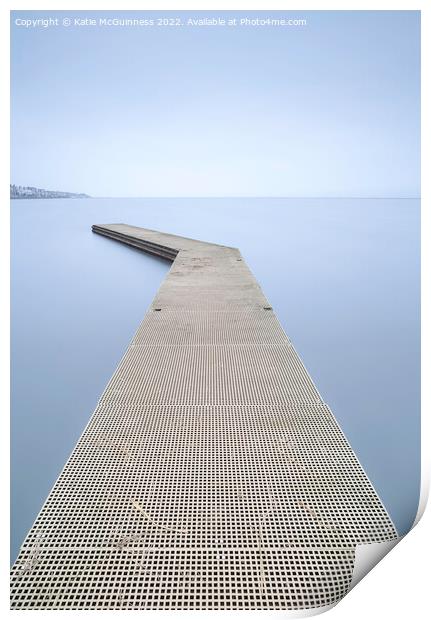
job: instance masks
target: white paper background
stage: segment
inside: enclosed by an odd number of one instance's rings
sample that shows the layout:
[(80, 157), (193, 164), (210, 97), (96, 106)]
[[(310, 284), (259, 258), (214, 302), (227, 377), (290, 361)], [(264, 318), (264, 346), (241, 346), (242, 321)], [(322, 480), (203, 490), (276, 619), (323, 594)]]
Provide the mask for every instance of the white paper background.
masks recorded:
[[(310, 10), (351, 9), (422, 10), (422, 27), (427, 36), (422, 36), (423, 80), (422, 109), (427, 111), (423, 119), (423, 171), (423, 202), (424, 206), (422, 226), (423, 232), (423, 287), (422, 314), (425, 318), (423, 328), (423, 388), (422, 471), (423, 477), (422, 492), (426, 494), (428, 489), (429, 461), (429, 425), (427, 421), (430, 401), (429, 320), (431, 309), (429, 290), (431, 258), (429, 248), (431, 223), (429, 197), (429, 171), (431, 167), (429, 142), (430, 130), (428, 112), (431, 108), (430, 87), (430, 10), (427, 2), (360, 2), (274, 2), (217, 2), (147, 1), (99, 2), (91, 1), (74, 3), (48, 0), (42, 3), (27, 0), (26, 2), (4, 2), (1, 10), (2, 73), (3, 97), (6, 107), (2, 116), (3, 130), (3, 145), (0, 171), (3, 177), (2, 185), (4, 198), (0, 231), (3, 256), (0, 272), (6, 299), (8, 292), (9, 225), (7, 205), (9, 201), (8, 189), (9, 177), (9, 144), (5, 138), (9, 133), (8, 99), (7, 95), (9, 75), (8, 62), (9, 34), (9, 10), (74, 9), (100, 10), (127, 9), (232, 9), (279, 9)], [(429, 510), (425, 510), (424, 515), (418, 524), (373, 570), (371, 575), (367, 575), (341, 602), (328, 612), (328, 618), (353, 620), (366, 617), (373, 618), (421, 618), (429, 616), (430, 610), (428, 591), (430, 587), (430, 521)], [(7, 347), (2, 347), (1, 370), (3, 414), (8, 411), (9, 356)], [(2, 415), (4, 448), (2, 452), (3, 472), (8, 471), (8, 415)], [(2, 342), (8, 342), (8, 301), (0, 305), (0, 322)], [(4, 552), (4, 586), (3, 609), (8, 610), (8, 557)], [(145, 616), (157, 613), (157, 618), (187, 615), (191, 612), (146, 612)], [(4, 505), (2, 520), (4, 540), (8, 539), (8, 511)], [(194, 617), (229, 615), (237, 612), (194, 612)], [(361, 574), (368, 561), (365, 552), (356, 568)], [(290, 615), (282, 612), (258, 612), (273, 616)], [(8, 497), (7, 481), (3, 490), (3, 498)], [(69, 612), (51, 612), (49, 617), (65, 614)], [(105, 618), (117, 612), (103, 612)], [(79, 615), (95, 612), (74, 612)], [(24, 612), (14, 611), (14, 617)]]

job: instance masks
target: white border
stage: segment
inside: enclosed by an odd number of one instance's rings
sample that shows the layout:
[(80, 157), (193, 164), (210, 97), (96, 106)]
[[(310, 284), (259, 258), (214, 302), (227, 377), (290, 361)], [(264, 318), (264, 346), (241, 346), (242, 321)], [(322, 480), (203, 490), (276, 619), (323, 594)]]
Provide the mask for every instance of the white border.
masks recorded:
[[(5, 139), (9, 136), (9, 40), (9, 10), (195, 10), (296, 10), (421, 10), (422, 15), (422, 249), (422, 372), (422, 477), (420, 506), (417, 522), (424, 510), (429, 490), (430, 453), (428, 415), (430, 407), (430, 337), (429, 318), (431, 314), (430, 292), (431, 264), (429, 232), (431, 228), (430, 203), (430, 143), (431, 131), (428, 111), (431, 110), (430, 83), (431, 76), (430, 65), (431, 54), (429, 38), (431, 33), (431, 9), (428, 2), (414, 0), (410, 2), (376, 0), (325, 2), (314, 0), (292, 2), (288, 1), (237, 0), (212, 2), (205, 0), (190, 2), (178, 0), (124, 0), (120, 2), (91, 0), (71, 2), (48, 0), (40, 3), (33, 0), (19, 1), (6, 0), (1, 7), (0, 38), (4, 60), (1, 65), (2, 101), (6, 103), (2, 121), (3, 148), (0, 171), (3, 178), (1, 186), (4, 198), (1, 210), (0, 238), (2, 257), (0, 264), (0, 276), (6, 294), (1, 305), (0, 335), (4, 344), (9, 341), (8, 277), (9, 273), (9, 140)], [(417, 526), (373, 571), (373, 576), (365, 578), (327, 617), (353, 620), (363, 618), (364, 614), (397, 618), (423, 618), (428, 611), (428, 586), (431, 519), (428, 510)], [(7, 413), (9, 409), (9, 347), (3, 347), (0, 367), (2, 407), (2, 438), (6, 445), (1, 452), (3, 472), (8, 471), (9, 459), (9, 425)], [(8, 554), (3, 551), (5, 571), (2, 577), (4, 610), (8, 612)], [(5, 507), (1, 513), (4, 541), (9, 540), (9, 524), (8, 513)], [(214, 615), (218, 618), (231, 612), (194, 612), (194, 617)], [(160, 618), (189, 612), (153, 612)], [(6, 482), (2, 495), (6, 505), (9, 490)], [(50, 611), (50, 615), (68, 613)], [(94, 612), (73, 612), (77, 614), (98, 613)], [(103, 612), (105, 616), (117, 612)], [(14, 616), (23, 612), (14, 611)]]

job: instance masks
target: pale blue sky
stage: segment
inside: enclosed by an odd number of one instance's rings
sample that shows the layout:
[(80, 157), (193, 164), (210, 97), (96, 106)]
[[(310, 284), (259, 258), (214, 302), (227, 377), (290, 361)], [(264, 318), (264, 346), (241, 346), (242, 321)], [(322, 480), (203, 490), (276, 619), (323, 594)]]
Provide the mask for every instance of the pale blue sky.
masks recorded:
[[(418, 196), (420, 190), (419, 167), (419, 48), (420, 12), (312, 12), (288, 13), (308, 20), (305, 27), (226, 28), (222, 27), (124, 28), (120, 27), (20, 28), (13, 24), (16, 18), (100, 16), (108, 12), (13, 12), (12, 16), (12, 183), (81, 192), (102, 196)], [(130, 11), (126, 17), (157, 17), (162, 13)], [(227, 11), (214, 13), (230, 17), (241, 14)], [(260, 12), (265, 16), (277, 16), (277, 12)], [(110, 17), (126, 15), (112, 11)]]

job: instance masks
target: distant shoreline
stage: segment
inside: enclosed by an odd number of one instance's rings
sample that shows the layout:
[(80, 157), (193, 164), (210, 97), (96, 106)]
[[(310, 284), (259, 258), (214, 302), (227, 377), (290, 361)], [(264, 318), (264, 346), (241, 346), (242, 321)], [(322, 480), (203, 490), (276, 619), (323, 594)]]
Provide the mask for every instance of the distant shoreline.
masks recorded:
[(82, 193), (63, 192), (55, 190), (47, 190), (30, 186), (21, 186), (10, 184), (10, 199), (39, 199), (62, 198), (91, 198), (88, 194)]

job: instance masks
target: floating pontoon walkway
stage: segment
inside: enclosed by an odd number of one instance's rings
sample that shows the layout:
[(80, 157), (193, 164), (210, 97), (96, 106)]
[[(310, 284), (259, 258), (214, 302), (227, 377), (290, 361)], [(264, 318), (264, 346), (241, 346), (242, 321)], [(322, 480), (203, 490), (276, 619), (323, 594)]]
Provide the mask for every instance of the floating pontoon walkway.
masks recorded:
[(28, 535), (12, 572), (12, 608), (17, 609), (258, 609), (292, 610), (329, 605), (342, 598), (350, 585), (356, 545), (396, 538), (394, 526), (330, 411), (317, 390), (238, 249), (208, 243), (121, 224), (94, 226), (92, 231), (173, 261), (171, 268), (99, 402), (97, 408)]

